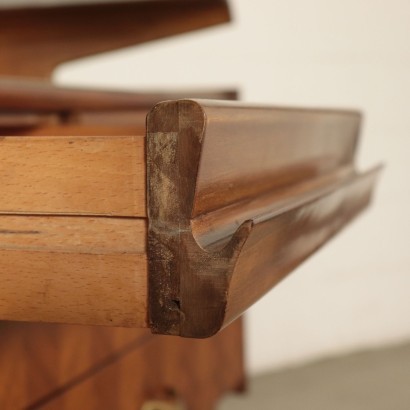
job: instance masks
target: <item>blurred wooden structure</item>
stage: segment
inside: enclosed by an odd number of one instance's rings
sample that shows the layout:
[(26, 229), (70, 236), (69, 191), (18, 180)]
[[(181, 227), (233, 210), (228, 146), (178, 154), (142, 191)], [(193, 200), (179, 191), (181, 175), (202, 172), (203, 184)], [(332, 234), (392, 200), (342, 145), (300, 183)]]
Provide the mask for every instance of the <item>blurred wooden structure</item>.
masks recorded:
[[(53, 86), (47, 79), (58, 64), (72, 59), (137, 44), (229, 21), (229, 9), (223, 0), (151, 1), (48, 5), (0, 9), (0, 121), (0, 284), (0, 409), (144, 409), (182, 405), (194, 410), (211, 409), (223, 393), (242, 390), (245, 385), (241, 314), (368, 205), (378, 169), (359, 175), (354, 168), (354, 154), (359, 133), (360, 115), (356, 112), (252, 107), (237, 103), (235, 90), (195, 90), (178, 93), (146, 93), (64, 89)], [(163, 335), (208, 339), (197, 340)]]

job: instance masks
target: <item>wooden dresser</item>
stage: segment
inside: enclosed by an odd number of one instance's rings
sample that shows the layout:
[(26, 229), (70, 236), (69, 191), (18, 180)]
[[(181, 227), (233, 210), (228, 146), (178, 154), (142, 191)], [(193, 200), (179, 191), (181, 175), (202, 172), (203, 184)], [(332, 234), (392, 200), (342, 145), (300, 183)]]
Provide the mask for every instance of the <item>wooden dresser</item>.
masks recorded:
[(229, 9), (225, 0), (112, 2), (80, 4), (54, 0), (53, 4), (0, 8), (0, 284), (0, 409), (125, 410), (212, 409), (223, 394), (245, 389), (242, 313), (368, 206), (379, 167), (362, 174), (355, 171), (354, 158), (360, 127), (360, 114), (352, 111), (320, 110), (252, 106), (238, 102), (235, 90), (208, 90), (174, 93), (148, 93), (81, 90), (57, 87), (48, 81), (56, 65), (69, 60), (229, 21)]

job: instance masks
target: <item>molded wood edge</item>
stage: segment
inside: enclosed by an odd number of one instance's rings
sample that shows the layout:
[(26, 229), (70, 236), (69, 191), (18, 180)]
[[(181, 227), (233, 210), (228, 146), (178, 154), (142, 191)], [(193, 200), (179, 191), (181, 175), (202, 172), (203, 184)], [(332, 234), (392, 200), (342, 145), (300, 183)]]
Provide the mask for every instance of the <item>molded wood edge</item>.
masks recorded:
[[(239, 315), (344, 226), (368, 204), (378, 170), (359, 176), (353, 170), (353, 160), (360, 120), (356, 113), (348, 112), (296, 110), (280, 116), (278, 121), (275, 109), (246, 108), (237, 104), (187, 100), (161, 102), (153, 108), (147, 118), (147, 188), (148, 222), (149, 319), (152, 332), (198, 338), (212, 336)], [(216, 208), (208, 202), (209, 212), (198, 205), (206, 176), (204, 172), (210, 157), (205, 155), (205, 138), (209, 147), (214, 141), (234, 136), (244, 136), (256, 117), (255, 133), (266, 137), (262, 145), (253, 149), (254, 161), (262, 161), (263, 144), (289, 133), (305, 138), (305, 144), (324, 146), (324, 150), (313, 152), (307, 169), (289, 145), (289, 161), (297, 168), (313, 170), (309, 178), (300, 178), (300, 172), (293, 172), (287, 184), (296, 187), (284, 202), (279, 194), (284, 191), (273, 178), (270, 187), (263, 182), (262, 191), (247, 199), (240, 191), (221, 195), (224, 202), (230, 194), (233, 203), (221, 206), (220, 198), (215, 200)], [(195, 228), (195, 219), (219, 213), (222, 209), (231, 212), (230, 218), (236, 221), (238, 228), (226, 239), (226, 232), (217, 223), (212, 228), (212, 243), (203, 244)], [(230, 152), (226, 152), (226, 169), (232, 178), (232, 191), (238, 185), (232, 176), (237, 165)], [(259, 197), (271, 196), (273, 201), (257, 207)], [(309, 155), (309, 145), (293, 148)], [(267, 158), (267, 165), (275, 166), (275, 158)], [(295, 129), (294, 122), (301, 124)], [(219, 127), (215, 133), (215, 124)], [(286, 144), (296, 143), (292, 140)]]

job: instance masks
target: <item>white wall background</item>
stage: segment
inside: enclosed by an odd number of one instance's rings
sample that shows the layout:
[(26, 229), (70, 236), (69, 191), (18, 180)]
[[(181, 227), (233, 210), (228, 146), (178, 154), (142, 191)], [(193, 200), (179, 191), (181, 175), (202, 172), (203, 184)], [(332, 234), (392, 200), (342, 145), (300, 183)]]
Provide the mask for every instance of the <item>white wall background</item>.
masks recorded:
[(372, 209), (340, 235), (252, 308), (247, 318), (247, 345), (250, 370), (256, 372), (287, 365), (335, 353), (398, 342), (410, 338), (410, 97), (410, 0), (257, 0), (231, 0), (234, 23), (67, 64), (58, 70), (55, 77), (57, 83), (130, 89), (154, 89), (233, 86), (241, 89), (243, 100), (285, 105), (360, 108), (366, 115), (358, 161), (360, 167), (365, 168), (381, 160), (387, 164)]

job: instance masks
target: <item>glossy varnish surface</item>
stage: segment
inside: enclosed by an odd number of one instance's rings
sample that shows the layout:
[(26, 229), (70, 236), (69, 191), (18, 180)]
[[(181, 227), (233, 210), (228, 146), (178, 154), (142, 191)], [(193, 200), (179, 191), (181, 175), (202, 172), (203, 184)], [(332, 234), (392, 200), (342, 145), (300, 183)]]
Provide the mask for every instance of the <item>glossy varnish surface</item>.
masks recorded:
[(343, 167), (351, 167), (360, 123), (360, 115), (356, 112), (343, 111), (291, 109), (247, 106), (240, 103), (227, 103), (207, 104), (206, 109), (206, 126), (203, 137), (194, 204), (193, 217), (221, 208), (244, 199), (256, 197), (269, 191), (285, 188), (323, 175), (327, 175)]

